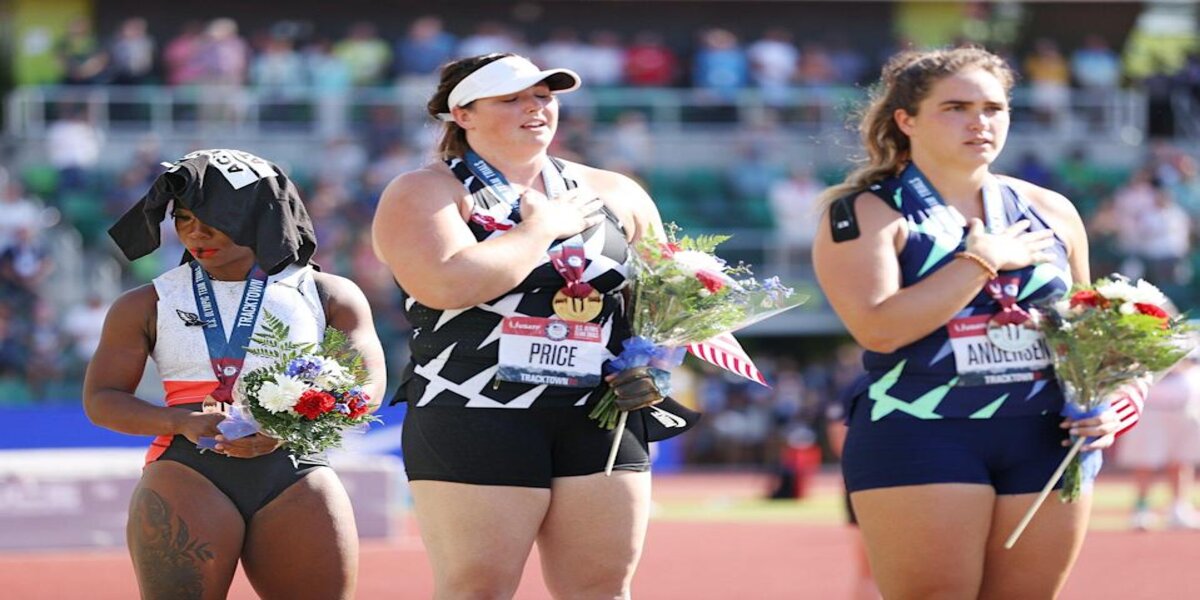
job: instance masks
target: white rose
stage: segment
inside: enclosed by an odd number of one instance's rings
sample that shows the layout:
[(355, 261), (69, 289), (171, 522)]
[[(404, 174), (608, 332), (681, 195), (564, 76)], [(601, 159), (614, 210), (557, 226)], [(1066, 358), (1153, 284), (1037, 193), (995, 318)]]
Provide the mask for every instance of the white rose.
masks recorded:
[(1095, 288), (1098, 293), (1105, 298), (1115, 303), (1119, 302), (1132, 300), (1136, 294), (1136, 289), (1126, 281), (1122, 280), (1117, 280), (1106, 283)]
[(301, 381), (281, 374), (276, 376), (274, 381), (266, 381), (260, 387), (258, 393), (258, 403), (265, 409), (275, 414), (291, 411), (300, 397), (309, 387)]
[(1121, 314), (1128, 315), (1135, 314), (1136, 310), (1132, 302), (1124, 302), (1119, 307), (1119, 311)]
[(353, 380), (348, 371), (334, 360), (327, 360), (323, 363), (321, 372), (313, 382), (318, 388), (327, 390), (341, 387), (350, 384)]
[(1060, 330), (1064, 332), (1068, 332), (1073, 330), (1073, 324), (1068, 321), (1063, 321), (1060, 326)]
[(698, 272), (703, 270), (718, 273), (722, 273), (725, 266), (724, 262), (711, 254), (695, 251), (679, 251), (674, 254), (673, 258), (683, 272), (693, 276)]
[(1144, 280), (1138, 280), (1131, 301), (1136, 302), (1150, 304), (1160, 307), (1166, 306), (1167, 301), (1165, 295), (1155, 286)]

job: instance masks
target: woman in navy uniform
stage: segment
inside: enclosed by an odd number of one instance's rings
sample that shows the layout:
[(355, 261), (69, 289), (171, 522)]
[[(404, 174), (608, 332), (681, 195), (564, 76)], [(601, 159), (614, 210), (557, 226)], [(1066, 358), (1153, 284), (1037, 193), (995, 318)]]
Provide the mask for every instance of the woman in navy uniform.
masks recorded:
[(1084, 540), (1091, 495), (1076, 503), (1046, 502), (1012, 551), (1001, 546), (1066, 453), (1068, 433), (1096, 437), (1084, 450), (1108, 447), (1116, 434), (1137, 420), (1136, 393), (1121, 397), (1100, 418), (1062, 420), (1063, 396), (1053, 376), (1048, 350), (1026, 308), (1033, 303), (1061, 296), (1073, 282), (1090, 282), (1087, 240), (1081, 219), (1067, 198), (1018, 179), (994, 175), (989, 169), (1006, 142), (1013, 73), (1001, 59), (979, 48), (903, 53), (891, 59), (859, 126), (870, 160), (829, 191), (814, 247), (814, 263), (819, 282), (839, 317), (863, 348), (867, 377), (853, 400), (844, 455), (845, 476), (880, 591), (886, 598), (1051, 598), (1060, 590)]
[(427, 110), (444, 124), (439, 161), (396, 178), (382, 194), (373, 226), (375, 248), (405, 293), (404, 308), (413, 327), (412, 358), (397, 399), (409, 402), (403, 430), (403, 451), (421, 533), (432, 563), (437, 597), (512, 597), (534, 542), (538, 543), (546, 585), (557, 598), (626, 598), (642, 547), (651, 502), (647, 441), (686, 429), (680, 406), (663, 397), (646, 369), (623, 370), (611, 383), (622, 409), (632, 410), (610, 478), (603, 473), (613, 435), (587, 416), (606, 389), (601, 366), (619, 352), (630, 331), (622, 291), (628, 280), (629, 245), (651, 233), (664, 239), (660, 216), (644, 189), (623, 175), (557, 159), (547, 154), (559, 120), (558, 95), (578, 88), (579, 76), (565, 69), (541, 70), (526, 59), (509, 53), (470, 57), (446, 65)]
[[(382, 351), (364, 294), (352, 281), (316, 271), (308, 262), (317, 248), (313, 227), (294, 185), (275, 164), (238, 150), (205, 150), (188, 154), (158, 178), (150, 191), (109, 232), (130, 261), (159, 247), (159, 223), (170, 213), (176, 234), (186, 249), (181, 265), (120, 297), (108, 312), (98, 350), (89, 365), (83, 392), (85, 410), (94, 423), (124, 434), (157, 436), (150, 448), (142, 477), (131, 498), (127, 540), (143, 599), (225, 598), (240, 561), (255, 591), (263, 598), (354, 598), (358, 566), (358, 541), (350, 499), (323, 455), (296, 455), (278, 440), (261, 433), (227, 441), (217, 428), (238, 377), (269, 362), (244, 350), (267, 310), (288, 324), (292, 342), (318, 343), (327, 325), (343, 330), (363, 356), (371, 381), (364, 392), (378, 399), (386, 385)], [(153, 359), (166, 391), (166, 406), (145, 402), (134, 395), (148, 359)], [(206, 438), (212, 451), (197, 447)]]

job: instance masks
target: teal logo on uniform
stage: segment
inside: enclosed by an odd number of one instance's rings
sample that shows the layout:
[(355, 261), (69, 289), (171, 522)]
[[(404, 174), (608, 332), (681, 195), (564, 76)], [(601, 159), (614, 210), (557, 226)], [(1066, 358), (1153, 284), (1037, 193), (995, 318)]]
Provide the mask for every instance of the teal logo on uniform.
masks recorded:
[(936, 413), (936, 409), (955, 384), (958, 378), (953, 378), (947, 383), (930, 390), (912, 402), (908, 402), (891, 396), (889, 392), (899, 379), (907, 360), (900, 362), (892, 369), (868, 388), (868, 396), (873, 402), (871, 420), (876, 421), (896, 411), (904, 412), (920, 419), (933, 420), (944, 418)]

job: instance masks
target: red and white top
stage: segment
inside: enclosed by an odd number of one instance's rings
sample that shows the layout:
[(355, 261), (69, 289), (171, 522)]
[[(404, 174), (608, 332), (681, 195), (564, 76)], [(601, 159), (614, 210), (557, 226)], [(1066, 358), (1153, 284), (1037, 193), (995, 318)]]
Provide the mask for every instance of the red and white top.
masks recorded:
[[(191, 278), (191, 268), (186, 264), (170, 270), (152, 281), (158, 297), (157, 308), (156, 342), (151, 355), (164, 385), (167, 406), (202, 402), (218, 385), (208, 354), (208, 348), (199, 319)], [(284, 321), (290, 326), (289, 336), (292, 341), (318, 343), (322, 340), (326, 324), (324, 309), (318, 295), (311, 267), (293, 265), (268, 278), (259, 320), (254, 333), (260, 332), (264, 322), (262, 315), (268, 312)], [(233, 325), (246, 281), (211, 281), (213, 292), (227, 337)], [(171, 442), (171, 436), (160, 436), (154, 440), (147, 457), (147, 463), (157, 459)], [(248, 373), (268, 364), (266, 359), (247, 352), (242, 373)]]

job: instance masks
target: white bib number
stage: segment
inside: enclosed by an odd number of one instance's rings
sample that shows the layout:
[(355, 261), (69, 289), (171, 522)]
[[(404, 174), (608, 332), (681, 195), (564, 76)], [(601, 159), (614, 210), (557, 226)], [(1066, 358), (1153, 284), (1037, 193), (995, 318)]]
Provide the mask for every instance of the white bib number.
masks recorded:
[(566, 321), (556, 318), (513, 316), (504, 319), (499, 348), (498, 380), (537, 385), (541, 384), (571, 387), (593, 387), (600, 384), (603, 357), (602, 328), (597, 324)]
[(1044, 338), (1033, 323), (996, 325), (990, 315), (977, 315), (953, 320), (947, 326), (959, 378), (958, 385), (977, 385), (1028, 382), (1045, 378), (1050, 375), (1051, 359), (1050, 351)]

